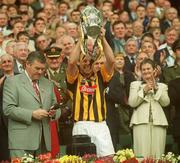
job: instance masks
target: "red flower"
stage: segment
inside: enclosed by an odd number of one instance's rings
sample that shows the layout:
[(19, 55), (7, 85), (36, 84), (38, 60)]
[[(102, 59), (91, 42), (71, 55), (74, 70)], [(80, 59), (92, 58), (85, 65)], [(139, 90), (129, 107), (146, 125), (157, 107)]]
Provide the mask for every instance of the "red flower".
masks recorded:
[(95, 160), (94, 163), (104, 163), (104, 161), (102, 160)]
[(14, 158), (10, 161), (13, 163), (21, 163), (21, 160), (18, 158)]

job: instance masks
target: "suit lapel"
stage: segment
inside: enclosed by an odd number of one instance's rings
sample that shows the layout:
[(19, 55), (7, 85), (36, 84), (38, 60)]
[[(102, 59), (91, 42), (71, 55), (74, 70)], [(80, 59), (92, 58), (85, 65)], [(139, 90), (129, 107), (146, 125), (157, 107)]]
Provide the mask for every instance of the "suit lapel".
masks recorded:
[(45, 81), (41, 78), (40, 77), (39, 84), (39, 88), (41, 99), (42, 104), (46, 96), (46, 88), (47, 90), (46, 85), (43, 81)]
[(23, 73), (22, 76), (22, 80), (21, 80), (24, 87), (27, 91), (28, 92), (33, 96), (34, 96), (37, 101), (40, 102), (41, 102), (41, 101), (38, 96), (37, 94), (36, 96), (36, 94), (31, 83), (25, 73)]

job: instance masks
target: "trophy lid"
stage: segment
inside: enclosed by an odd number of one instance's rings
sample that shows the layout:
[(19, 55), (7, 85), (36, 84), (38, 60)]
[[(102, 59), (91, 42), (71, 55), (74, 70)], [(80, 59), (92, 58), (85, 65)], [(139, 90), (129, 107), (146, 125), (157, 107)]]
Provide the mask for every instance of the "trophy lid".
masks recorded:
[(85, 34), (91, 37), (95, 38), (99, 35), (101, 27), (102, 27), (103, 20), (101, 12), (98, 10), (93, 6), (88, 6), (86, 7), (85, 7), (81, 14), (81, 24), (83, 28), (84, 32), (84, 34)]

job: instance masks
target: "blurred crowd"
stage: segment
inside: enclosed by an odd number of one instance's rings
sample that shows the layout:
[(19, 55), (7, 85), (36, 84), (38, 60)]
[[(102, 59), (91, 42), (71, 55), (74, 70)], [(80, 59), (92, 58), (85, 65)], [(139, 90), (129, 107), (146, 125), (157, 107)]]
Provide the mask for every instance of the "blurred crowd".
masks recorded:
[[(63, 105), (62, 114), (59, 120), (58, 124), (60, 143), (66, 145), (71, 142), (73, 122), (71, 100), (67, 91), (66, 78), (66, 70), (69, 56), (74, 48), (79, 39), (82, 35), (80, 28), (81, 12), (87, 5), (93, 5), (101, 11), (103, 18), (103, 26), (106, 32), (105, 37), (113, 51), (115, 58), (115, 72), (113, 77), (109, 84), (106, 92), (107, 104), (107, 123), (109, 127), (115, 149), (119, 148), (116, 145), (120, 143), (119, 135), (131, 135), (132, 132), (129, 126), (133, 110), (128, 103), (129, 92), (131, 82), (136, 81), (141, 81), (143, 77), (141, 66), (141, 62), (147, 58), (153, 60), (155, 64), (154, 75), (155, 82), (161, 82), (172, 87), (177, 84), (174, 80), (180, 78), (180, 25), (179, 8), (174, 5), (176, 1), (164, 0), (63, 0), (2, 0), (0, 3), (0, 70), (1, 116), (2, 114), (2, 90), (4, 80), (6, 77), (15, 75), (24, 72), (26, 59), (29, 53), (35, 51), (40, 51), (45, 55), (47, 64), (46, 66), (45, 77), (54, 82), (60, 92)], [(180, 109), (177, 103), (175, 102), (163, 108), (169, 124), (168, 133), (174, 135), (180, 143), (180, 134), (174, 134), (179, 126), (178, 121), (174, 124), (174, 119), (179, 119), (176, 109)], [(105, 61), (105, 57), (102, 57), (94, 62), (94, 71), (97, 72)], [(118, 91), (121, 92), (124, 91), (123, 97), (125, 97), (123, 102), (119, 97)], [(7, 119), (1, 118), (1, 124), (6, 123)], [(176, 98), (175, 94), (170, 93), (172, 100)], [(88, 45), (91, 49), (94, 45), (90, 42)], [(4, 137), (8, 137), (5, 133)], [(7, 131), (7, 128), (2, 129)]]

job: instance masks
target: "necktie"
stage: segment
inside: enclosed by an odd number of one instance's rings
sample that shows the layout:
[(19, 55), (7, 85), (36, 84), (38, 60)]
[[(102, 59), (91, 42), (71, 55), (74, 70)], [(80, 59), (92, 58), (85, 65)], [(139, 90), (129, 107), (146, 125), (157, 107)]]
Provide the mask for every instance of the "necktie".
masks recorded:
[(56, 82), (58, 82), (59, 78), (59, 74), (56, 70), (54, 73), (54, 76), (53, 77)]
[(131, 62), (133, 66), (135, 64), (134, 57), (131, 57)]
[(20, 64), (19, 69), (19, 70), (21, 74), (24, 70), (23, 66), (21, 65)]
[(134, 72), (135, 64), (135, 62), (134, 57), (131, 57), (131, 71)]
[(40, 93), (37, 85), (37, 81), (32, 81), (34, 90), (36, 94), (39, 98), (40, 100)]
[(57, 71), (54, 71), (54, 76), (56, 76), (58, 74)]

